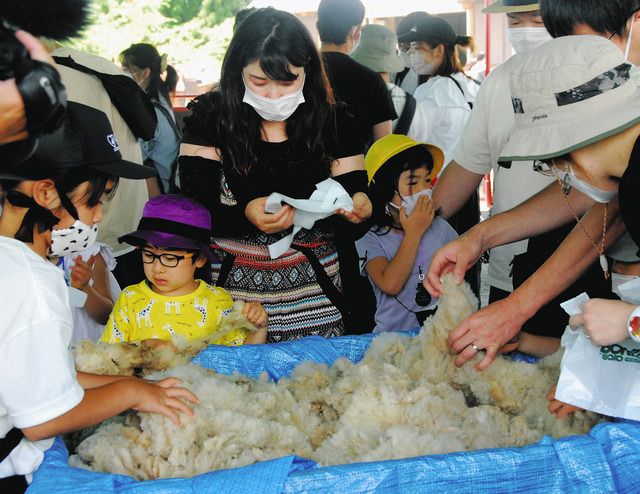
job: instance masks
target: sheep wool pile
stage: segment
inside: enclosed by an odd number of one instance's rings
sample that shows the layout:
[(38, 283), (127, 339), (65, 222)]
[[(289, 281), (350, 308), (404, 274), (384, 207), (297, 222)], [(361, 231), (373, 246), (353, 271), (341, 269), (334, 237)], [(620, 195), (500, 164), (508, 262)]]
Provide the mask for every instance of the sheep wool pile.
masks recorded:
[(201, 399), (193, 418), (183, 416), (180, 428), (161, 415), (143, 413), (130, 415), (126, 420), (104, 424), (80, 444), (70, 461), (72, 465), (99, 471), (129, 475), (138, 479), (166, 477), (189, 477), (212, 470), (238, 467), (291, 454), (309, 458), (323, 465), (382, 460), (487, 448), (524, 445), (537, 441), (546, 433), (555, 437), (585, 433), (602, 418), (583, 411), (561, 422), (548, 412), (546, 394), (558, 378), (560, 357), (556, 355), (533, 365), (500, 358), (485, 372), (476, 372), (472, 366), (480, 357), (460, 369), (456, 368), (446, 345), (447, 334), (476, 309), (478, 303), (466, 283), (458, 286), (449, 278), (445, 278), (443, 295), (437, 313), (426, 321), (420, 334), (413, 338), (393, 332), (375, 338), (361, 363), (355, 364), (341, 358), (330, 367), (310, 362), (300, 364), (289, 377), (273, 382), (266, 378), (252, 379), (239, 375), (225, 376), (190, 364), (159, 373), (153, 377), (176, 376)]
[(223, 337), (229, 332), (239, 329), (243, 329), (249, 332), (254, 332), (257, 328), (241, 313), (244, 306), (244, 301), (235, 301), (232, 310), (223, 316), (215, 332), (204, 337), (190, 341), (175, 335), (172, 342), (177, 352), (167, 347), (157, 348), (151, 348), (138, 342), (110, 344), (102, 342), (94, 343), (89, 340), (81, 340), (75, 344), (73, 350), (76, 367), (80, 371), (103, 375), (129, 375), (142, 376), (186, 364), (199, 352), (211, 342)]

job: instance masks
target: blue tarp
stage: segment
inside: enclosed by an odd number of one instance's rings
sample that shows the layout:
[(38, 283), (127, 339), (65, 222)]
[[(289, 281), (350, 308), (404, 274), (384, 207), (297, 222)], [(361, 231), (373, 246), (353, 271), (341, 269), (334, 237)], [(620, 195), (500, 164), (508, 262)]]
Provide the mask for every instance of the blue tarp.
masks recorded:
[[(508, 448), (429, 456), (382, 462), (361, 463), (320, 468), (312, 461), (292, 456), (264, 462), (241, 468), (208, 473), (189, 479), (168, 479), (140, 482), (124, 476), (97, 473), (72, 468), (67, 465), (67, 452), (60, 438), (46, 454), (44, 463), (35, 473), (28, 493), (47, 494), (59, 492), (90, 493), (139, 493), (143, 494), (178, 493), (282, 493), (447, 492), (463, 493), (490, 492), (529, 493), (542, 492), (640, 492), (640, 424), (632, 422), (599, 424), (589, 434), (554, 440), (546, 436), (537, 444), (519, 448)], [(340, 357), (346, 357), (355, 362), (359, 361), (371, 342), (372, 334), (329, 339), (315, 337), (280, 344), (237, 347), (209, 347), (193, 360), (200, 365), (225, 373), (238, 372), (253, 377), (265, 372), (275, 379), (288, 375), (298, 363), (307, 360), (330, 364)]]

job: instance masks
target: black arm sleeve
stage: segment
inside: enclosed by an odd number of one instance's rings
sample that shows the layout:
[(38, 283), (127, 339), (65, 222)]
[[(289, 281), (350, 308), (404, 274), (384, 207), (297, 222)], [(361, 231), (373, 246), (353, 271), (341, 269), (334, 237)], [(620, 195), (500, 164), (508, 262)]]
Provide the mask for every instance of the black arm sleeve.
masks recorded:
[(193, 156), (179, 156), (178, 163), (180, 174), (180, 182), (183, 195), (195, 199), (203, 204), (210, 211), (213, 226), (212, 231), (213, 235), (229, 235), (245, 233), (253, 227), (246, 217), (244, 211), (244, 205), (226, 205), (221, 202), (222, 185), (221, 174), (222, 166), (219, 161)]
[(367, 174), (366, 170), (356, 170), (332, 177), (336, 181), (341, 184), (350, 196), (352, 196), (357, 192), (363, 192), (369, 196), (369, 192)]

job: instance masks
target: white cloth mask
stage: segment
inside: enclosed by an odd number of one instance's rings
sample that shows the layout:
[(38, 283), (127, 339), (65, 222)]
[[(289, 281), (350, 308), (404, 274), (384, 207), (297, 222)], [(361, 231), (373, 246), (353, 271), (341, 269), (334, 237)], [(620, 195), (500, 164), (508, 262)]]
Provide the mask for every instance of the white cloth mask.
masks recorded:
[(432, 75), (435, 71), (435, 63), (425, 63), (424, 56), (421, 52), (417, 52), (412, 50), (409, 56), (411, 68), (419, 75)]
[(97, 232), (98, 228), (96, 224), (89, 226), (77, 219), (73, 225), (65, 229), (52, 229), (52, 241), (50, 249), (50, 256), (55, 257), (61, 257), (72, 254), (78, 253), (91, 247), (95, 244), (97, 237)]
[(608, 191), (597, 188), (586, 182), (576, 177), (576, 176), (571, 166), (565, 173), (564, 171), (564, 183), (575, 188), (590, 198), (599, 203), (607, 203), (615, 197), (619, 193), (616, 191)]
[(245, 92), (243, 102), (248, 104), (253, 107), (258, 114), (266, 121), (285, 121), (292, 115), (301, 103), (306, 102), (303, 94), (304, 82), (300, 89), (290, 94), (275, 99), (263, 97), (250, 90), (245, 83)]
[(611, 280), (612, 292), (619, 296), (622, 300), (625, 295), (619, 287), (624, 284), (634, 280), (638, 278), (637, 276), (629, 275), (625, 275), (612, 272), (611, 275)]
[(631, 18), (631, 25), (627, 41), (624, 55), (625, 61), (631, 63), (629, 60), (629, 54), (631, 46), (633, 30), (634, 30), (635, 20), (635, 12), (634, 14)]
[(390, 202), (389, 205), (390, 206), (397, 211), (400, 211), (401, 207), (403, 206), (405, 210), (405, 215), (410, 216), (416, 206), (418, 199), (423, 196), (432, 197), (432, 189), (424, 189), (414, 194), (407, 196), (401, 196), (403, 202), (402, 206), (398, 206)]
[(546, 42), (552, 39), (552, 37), (544, 27), (526, 27), (524, 28), (508, 28), (507, 31), (508, 39), (516, 53), (521, 54), (529, 53)]

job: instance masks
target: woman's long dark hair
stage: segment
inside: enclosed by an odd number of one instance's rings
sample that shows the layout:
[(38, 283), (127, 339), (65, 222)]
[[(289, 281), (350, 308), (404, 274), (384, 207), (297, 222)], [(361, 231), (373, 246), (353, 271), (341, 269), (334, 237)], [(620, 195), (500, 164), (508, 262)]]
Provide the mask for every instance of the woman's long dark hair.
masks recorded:
[[(144, 43), (134, 44), (119, 54), (120, 64), (124, 67), (129, 67), (133, 66), (143, 70), (149, 67), (150, 71), (149, 85), (145, 91), (151, 98), (160, 101), (160, 94), (168, 102), (170, 102), (170, 93), (174, 91), (177, 83), (177, 73), (173, 68), (168, 66), (163, 71), (162, 63), (162, 58), (155, 47), (149, 44)], [(164, 71), (167, 71), (168, 77), (164, 81), (161, 76)]]
[(380, 235), (388, 233), (393, 226), (394, 221), (387, 211), (387, 205), (398, 191), (399, 176), (405, 171), (418, 169), (424, 167), (431, 171), (434, 165), (433, 158), (425, 145), (418, 145), (401, 152), (391, 158), (375, 173), (374, 180), (370, 186), (370, 196), (373, 208), (372, 219), (374, 226), (374, 231)]
[(254, 109), (243, 102), (245, 87), (242, 75), (243, 68), (255, 61), (259, 61), (261, 68), (270, 79), (283, 81), (293, 81), (297, 76), (290, 71), (290, 66), (303, 67), (305, 71), (304, 94), (305, 101), (286, 122), (286, 130), (289, 140), (304, 148), (307, 154), (329, 166), (331, 159), (326, 152), (323, 141), (325, 125), (334, 121), (333, 94), (321, 58), (307, 29), (301, 21), (291, 14), (268, 7), (256, 10), (241, 23), (234, 35), (224, 59), (218, 91), (219, 106), (216, 133), (220, 142), (224, 144), (223, 155), (237, 172), (247, 176), (256, 161), (256, 146), (261, 137), (261, 119)]

